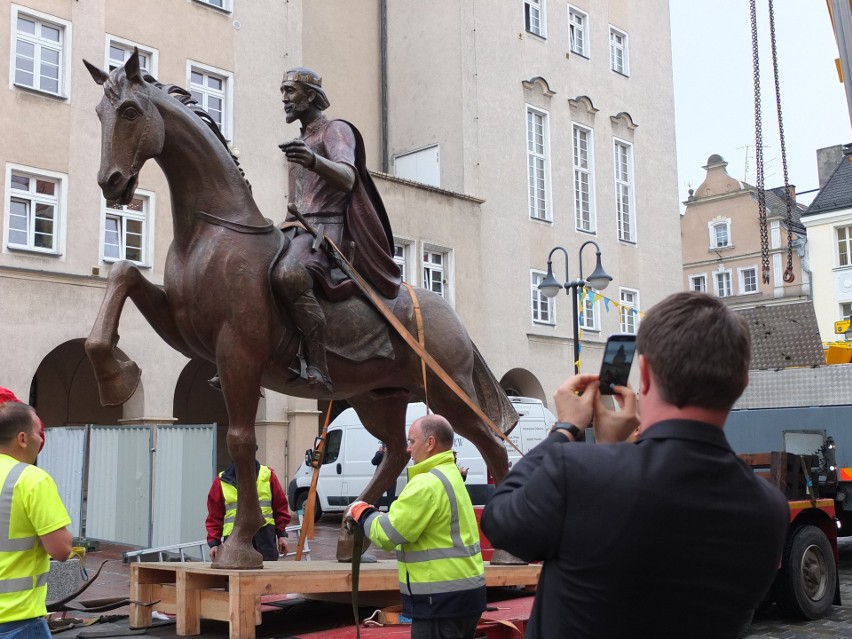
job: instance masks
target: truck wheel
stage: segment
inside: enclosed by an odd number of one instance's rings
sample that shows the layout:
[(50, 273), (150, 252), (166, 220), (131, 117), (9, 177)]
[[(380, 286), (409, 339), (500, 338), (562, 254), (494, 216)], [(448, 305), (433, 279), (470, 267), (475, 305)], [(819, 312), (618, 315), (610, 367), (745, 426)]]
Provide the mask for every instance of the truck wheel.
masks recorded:
[[(295, 511), (303, 510), (304, 512), (308, 495), (308, 491), (301, 491), (296, 498)], [(318, 499), (315, 495), (314, 522), (318, 522), (322, 516), (323, 512)]]
[(799, 618), (812, 620), (820, 618), (825, 615), (834, 600), (837, 580), (837, 569), (833, 552), (827, 537), (817, 526), (803, 526), (794, 532), (787, 541), (781, 569), (776, 580), (777, 588), (777, 603), (786, 614)]

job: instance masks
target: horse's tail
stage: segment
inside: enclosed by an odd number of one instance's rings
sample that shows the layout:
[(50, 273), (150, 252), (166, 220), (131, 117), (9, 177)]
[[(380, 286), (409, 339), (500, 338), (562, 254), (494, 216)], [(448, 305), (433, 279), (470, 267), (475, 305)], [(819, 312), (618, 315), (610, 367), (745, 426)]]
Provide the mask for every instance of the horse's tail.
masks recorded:
[(484, 360), (475, 344), (471, 343), (474, 355), (473, 381), (478, 404), (504, 434), (508, 434), (518, 422), (519, 417), (517, 412)]

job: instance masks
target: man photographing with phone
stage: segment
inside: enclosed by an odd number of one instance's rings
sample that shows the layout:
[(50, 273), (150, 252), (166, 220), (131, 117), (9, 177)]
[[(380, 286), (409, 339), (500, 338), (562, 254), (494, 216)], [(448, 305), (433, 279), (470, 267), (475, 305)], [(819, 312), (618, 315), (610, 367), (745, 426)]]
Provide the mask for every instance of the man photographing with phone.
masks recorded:
[[(529, 561), (544, 561), (526, 637), (611, 637), (626, 636), (739, 638), (771, 585), (782, 554), (789, 512), (783, 495), (737, 458), (722, 432), (729, 411), (748, 383), (750, 340), (747, 324), (716, 297), (698, 293), (677, 293), (651, 308), (639, 328), (637, 341), (642, 419), (638, 418), (636, 394), (626, 385), (612, 388), (621, 411), (608, 410), (601, 399), (598, 374), (575, 375), (561, 385), (554, 396), (558, 421), (548, 437), (515, 465), (485, 509), (481, 527), (493, 545)], [(597, 445), (580, 443), (593, 418)], [(635, 429), (640, 433), (635, 443), (625, 443)]]

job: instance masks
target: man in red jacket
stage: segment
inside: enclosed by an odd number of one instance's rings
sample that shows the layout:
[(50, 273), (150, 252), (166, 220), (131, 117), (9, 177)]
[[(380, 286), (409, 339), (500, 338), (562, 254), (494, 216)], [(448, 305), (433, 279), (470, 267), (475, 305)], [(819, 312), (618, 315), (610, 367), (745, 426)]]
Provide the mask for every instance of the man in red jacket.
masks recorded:
[[(12, 391), (4, 387), (0, 386), (0, 404), (10, 401), (22, 403)], [(43, 449), (45, 441), (45, 429), (44, 424), (39, 417), (41, 443), (39, 449), (38, 453)]]
[[(252, 546), (262, 554), (264, 561), (277, 561), (280, 554), (287, 554), (286, 527), (290, 521), (289, 504), (275, 471), (255, 461), (255, 475), (261, 511), (266, 523), (254, 536)], [(208, 495), (208, 515), (205, 523), (211, 559), (215, 559), (221, 544), (233, 531), (238, 498), (235, 467), (233, 463), (215, 478)]]

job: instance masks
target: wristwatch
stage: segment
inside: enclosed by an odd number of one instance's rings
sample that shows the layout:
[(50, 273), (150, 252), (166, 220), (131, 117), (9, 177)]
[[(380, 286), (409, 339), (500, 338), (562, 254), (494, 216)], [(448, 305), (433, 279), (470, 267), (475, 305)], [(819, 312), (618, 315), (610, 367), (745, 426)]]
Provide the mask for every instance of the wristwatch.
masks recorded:
[(564, 430), (572, 434), (575, 441), (580, 442), (585, 441), (585, 432), (572, 423), (566, 422), (561, 422), (557, 421), (552, 425), (552, 430)]

